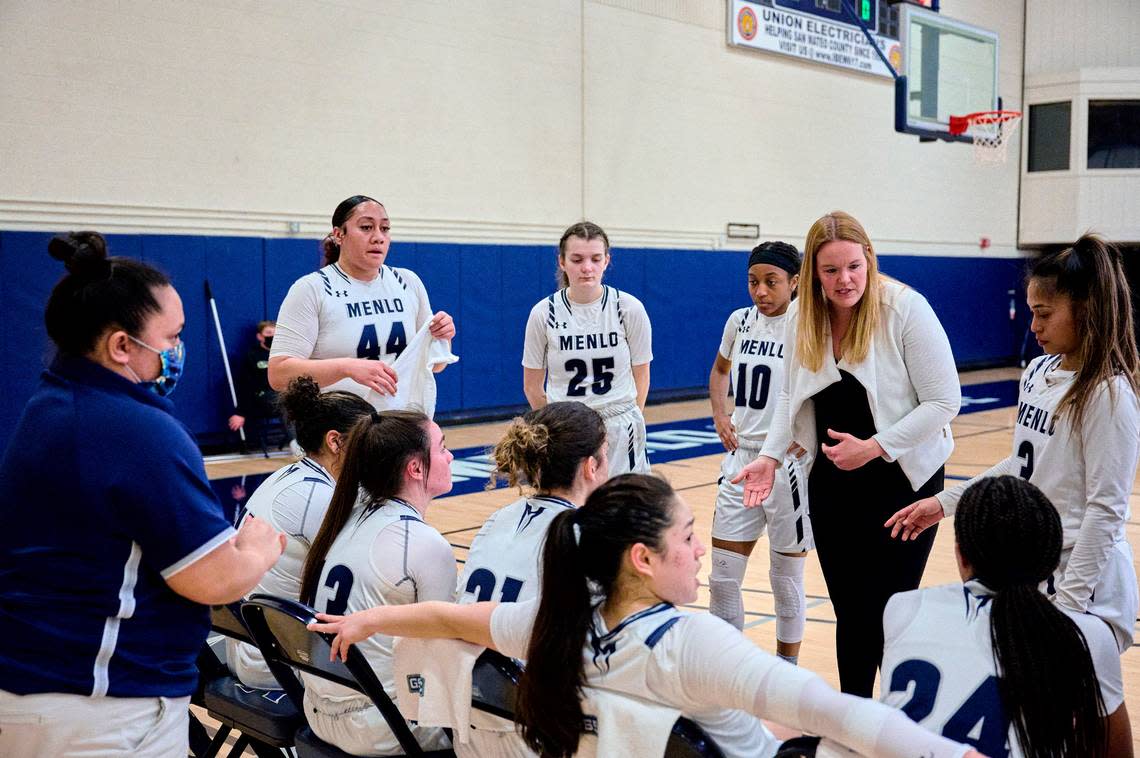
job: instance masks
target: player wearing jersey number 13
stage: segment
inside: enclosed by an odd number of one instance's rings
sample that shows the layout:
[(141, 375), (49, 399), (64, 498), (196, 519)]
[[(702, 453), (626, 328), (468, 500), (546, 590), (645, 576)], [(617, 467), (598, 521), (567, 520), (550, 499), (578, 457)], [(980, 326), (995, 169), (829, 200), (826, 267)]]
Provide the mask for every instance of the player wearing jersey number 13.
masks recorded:
[(562, 289), (535, 304), (527, 321), (522, 361), (524, 392), (531, 407), (537, 409), (552, 401), (578, 400), (598, 412), (606, 422), (610, 474), (648, 471), (645, 422), (642, 414), (649, 389), (652, 354), (650, 321), (642, 303), (632, 295), (602, 283), (603, 274), (612, 261), (607, 234), (595, 224), (585, 221), (570, 226), (559, 241), (558, 268)]
[(1060, 606), (1098, 616), (1112, 627), (1122, 653), (1132, 645), (1138, 600), (1136, 576), (1125, 529), (1131, 515), (1129, 505), (1140, 449), (1140, 364), (1134, 332), (1130, 291), (1119, 252), (1099, 237), (1086, 234), (1071, 247), (1042, 257), (1030, 267), (1026, 296), (1033, 315), (1031, 328), (1046, 354), (1033, 361), (1022, 375), (1011, 455), (974, 479), (902, 508), (885, 523), (896, 536), (909, 540), (952, 513), (965, 488), (983, 477), (1012, 473), (1037, 485), (1060, 511), (1064, 532), (1060, 566), (1044, 587)]
[(344, 389), (366, 397), (369, 391), (394, 396), (398, 379), (392, 365), (420, 329), (428, 324), (432, 338), (449, 340), (457, 333), (452, 318), (443, 311), (432, 314), (427, 292), (418, 276), (409, 270), (386, 265), (390, 242), (391, 221), (383, 204), (359, 194), (342, 201), (332, 213), (332, 230), (322, 243), (326, 266), (295, 281), (281, 306), (269, 364), (269, 382), (279, 392), (296, 376), (311, 375), (322, 388)]

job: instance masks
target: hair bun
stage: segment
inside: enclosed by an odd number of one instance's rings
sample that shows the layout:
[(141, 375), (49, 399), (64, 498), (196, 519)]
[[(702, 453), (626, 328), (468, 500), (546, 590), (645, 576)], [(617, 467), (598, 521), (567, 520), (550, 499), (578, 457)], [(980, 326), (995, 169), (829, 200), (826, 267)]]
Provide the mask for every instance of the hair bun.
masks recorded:
[(96, 232), (75, 232), (62, 235), (58, 235), (49, 242), (48, 249), (49, 253), (54, 259), (62, 261), (70, 274), (93, 279), (104, 278), (110, 274), (111, 264), (107, 258), (106, 243), (102, 235)]

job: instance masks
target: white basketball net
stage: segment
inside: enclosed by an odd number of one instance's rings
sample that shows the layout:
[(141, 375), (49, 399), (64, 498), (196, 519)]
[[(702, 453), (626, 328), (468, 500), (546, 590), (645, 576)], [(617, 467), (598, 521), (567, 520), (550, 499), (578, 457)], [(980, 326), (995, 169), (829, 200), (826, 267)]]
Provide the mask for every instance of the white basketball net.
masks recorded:
[(966, 133), (973, 137), (973, 152), (976, 163), (990, 165), (1007, 162), (1008, 148), (1016, 133), (1022, 118), (1021, 113), (1014, 111), (994, 111), (996, 112), (974, 114), (969, 117), (970, 121)]

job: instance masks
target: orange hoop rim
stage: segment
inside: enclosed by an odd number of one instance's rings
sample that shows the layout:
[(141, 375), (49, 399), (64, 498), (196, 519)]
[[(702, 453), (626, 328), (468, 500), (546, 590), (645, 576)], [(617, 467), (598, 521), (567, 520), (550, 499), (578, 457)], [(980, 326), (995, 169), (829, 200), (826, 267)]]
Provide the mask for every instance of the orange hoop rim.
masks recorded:
[(1018, 119), (1022, 116), (1022, 112), (1014, 110), (995, 110), (978, 112), (960, 116), (950, 115), (948, 132), (953, 135), (964, 134), (971, 125), (989, 125), (1000, 124)]

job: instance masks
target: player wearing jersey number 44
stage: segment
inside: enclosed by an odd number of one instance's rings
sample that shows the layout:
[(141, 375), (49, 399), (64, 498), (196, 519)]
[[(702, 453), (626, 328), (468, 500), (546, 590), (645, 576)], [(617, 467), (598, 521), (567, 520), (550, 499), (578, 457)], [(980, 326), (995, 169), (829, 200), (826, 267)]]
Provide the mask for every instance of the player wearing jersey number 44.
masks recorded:
[(902, 508), (886, 522), (893, 534), (909, 540), (952, 513), (965, 488), (983, 477), (1012, 473), (1037, 485), (1059, 511), (1064, 531), (1060, 565), (1042, 587), (1060, 606), (1098, 616), (1111, 626), (1122, 653), (1132, 645), (1138, 600), (1136, 576), (1125, 528), (1130, 518), (1129, 504), (1140, 450), (1140, 370), (1131, 309), (1131, 296), (1119, 252), (1098, 237), (1086, 234), (1071, 247), (1039, 259), (1030, 268), (1026, 297), (1033, 315), (1031, 328), (1046, 354), (1032, 362), (1022, 375), (1011, 455), (974, 479)]
[[(442, 310), (433, 315), (427, 293), (419, 277), (412, 271), (387, 265), (391, 228), (388, 214), (382, 203), (360, 194), (341, 201), (332, 215), (332, 230), (323, 242), (326, 266), (295, 281), (281, 306), (269, 363), (269, 382), (279, 392), (296, 376), (311, 375), (322, 388), (345, 389), (366, 398), (370, 392), (396, 396), (398, 376), (392, 366), (422, 328), (427, 327), (432, 338), (449, 341), (457, 333), (452, 318)], [(421, 399), (408, 396), (405, 407), (424, 407)], [(441, 363), (434, 368), (438, 372), (447, 364)], [(423, 390), (434, 396), (434, 387)]]
[[(739, 628), (743, 628), (744, 612), (741, 586), (751, 551), (767, 527), (769, 533), (770, 577), (776, 613), (777, 655), (793, 663), (797, 660), (805, 623), (804, 556), (814, 546), (809, 518), (805, 469), (797, 455), (787, 455), (776, 472), (773, 492), (760, 507), (745, 507), (742, 487), (732, 482), (744, 466), (756, 459), (762, 449), (783, 383), (786, 317), (798, 283), (801, 258), (798, 250), (788, 243), (772, 241), (756, 246), (749, 258), (747, 272), (748, 291), (755, 305), (734, 311), (727, 322), (709, 379), (710, 399), (716, 429), (727, 451), (721, 467), (712, 531), (712, 568), (709, 581), (711, 612)], [(730, 377), (734, 392), (728, 394)]]
[(570, 226), (559, 241), (558, 266), (562, 289), (535, 304), (527, 322), (522, 362), (524, 392), (531, 407), (537, 409), (552, 401), (577, 400), (596, 410), (606, 421), (610, 474), (648, 471), (645, 422), (642, 414), (649, 389), (652, 354), (650, 319), (638, 298), (602, 283), (603, 275), (612, 260), (607, 234), (595, 224), (585, 221)]
[(399, 607), (378, 607), (345, 617), (320, 614), (311, 629), (335, 633), (334, 656), (372, 634), (463, 639), (528, 661), (519, 688), (516, 716), (525, 740), (538, 753), (559, 758), (576, 753), (584, 724), (581, 686), (607, 694), (595, 702), (600, 745), (605, 739), (611, 712), (633, 697), (674, 714), (620, 733), (614, 741), (621, 748), (604, 754), (609, 758), (653, 755), (639, 748), (666, 737), (678, 712), (694, 720), (710, 735), (728, 758), (771, 758), (780, 745), (759, 718), (824, 735), (861, 754), (883, 758), (977, 758), (980, 754), (920, 727), (897, 711), (869, 700), (839, 694), (813, 674), (761, 651), (725, 622), (706, 613), (690, 613), (677, 607), (695, 602), (704, 547), (696, 534), (692, 510), (662, 479), (630, 473), (600, 485), (580, 508), (561, 512), (549, 527), (543, 553), (542, 588), (539, 600), (522, 603), (428, 603)]

